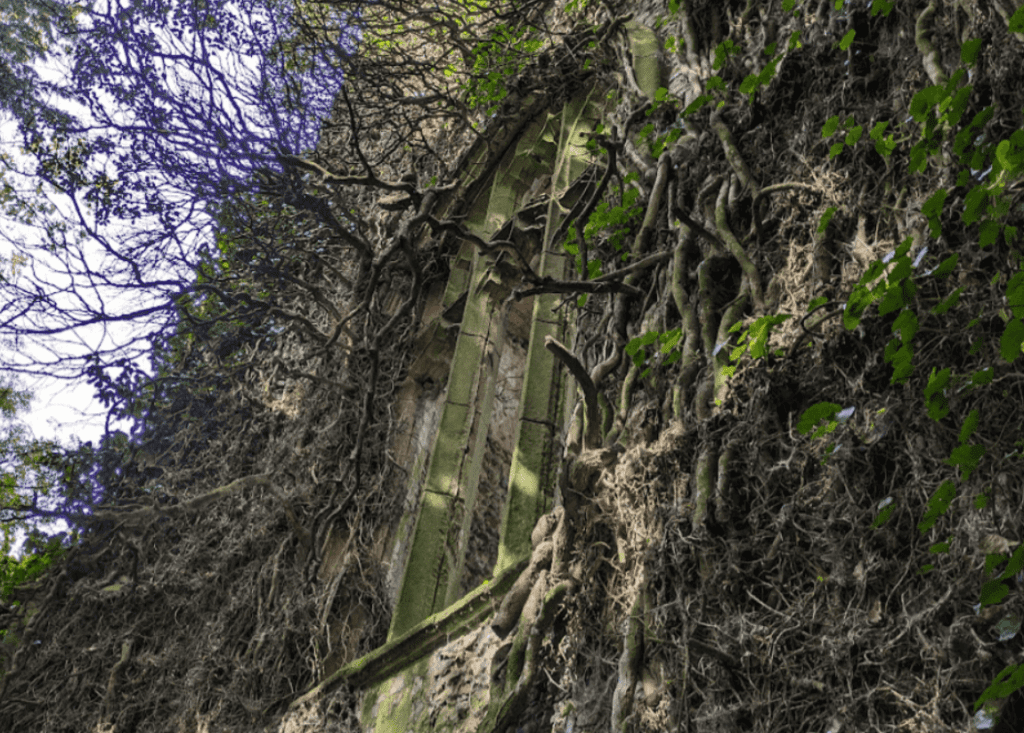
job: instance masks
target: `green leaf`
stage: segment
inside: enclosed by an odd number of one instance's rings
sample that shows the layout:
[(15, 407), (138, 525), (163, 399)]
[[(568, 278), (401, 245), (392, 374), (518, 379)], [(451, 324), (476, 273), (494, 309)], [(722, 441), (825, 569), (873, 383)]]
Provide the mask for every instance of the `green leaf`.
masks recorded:
[[(954, 151), (959, 157), (967, 147), (971, 144), (977, 135), (977, 130), (985, 125), (994, 114), (994, 106), (989, 106), (977, 114), (968, 125), (961, 130), (956, 136), (954, 144)], [(961, 159), (961, 163), (965, 162)]]
[(1021, 343), (1024, 343), (1024, 324), (1019, 318), (1014, 318), (1006, 324), (1000, 339), (1000, 352), (1003, 359), (1009, 363), (1013, 363), (1021, 354)]
[(876, 529), (885, 523), (890, 519), (896, 508), (895, 503), (890, 503), (883, 507), (882, 507), (878, 515), (872, 523), (872, 527)]
[(977, 185), (968, 192), (965, 197), (964, 206), (961, 216), (964, 223), (968, 225), (972, 224), (980, 218), (980, 211), (987, 202), (989, 194), (989, 190), (987, 186), (983, 185)]
[(1024, 319), (1024, 272), (1018, 272), (1008, 281), (1005, 291), (1005, 296), (1014, 318)]
[(715, 50), (715, 59), (713, 63), (713, 69), (717, 71), (731, 55), (738, 53), (739, 49), (735, 43), (730, 39), (727, 38), (719, 43)]
[(962, 63), (968, 66), (973, 66), (975, 62), (982, 43), (982, 39), (970, 39), (961, 46), (961, 59)]
[(904, 301), (902, 289), (898, 287), (891, 287), (886, 289), (885, 294), (879, 306), (879, 315), (883, 316), (901, 309), (904, 305)]
[(996, 147), (996, 157), (1000, 164), (1009, 174), (1013, 175), (1021, 166), (1021, 162), (1024, 154), (1019, 151), (1015, 152), (1013, 143), (1009, 140), (1002, 140)]
[(919, 122), (924, 122), (932, 111), (933, 107), (941, 102), (947, 95), (944, 87), (938, 85), (934, 85), (925, 88), (917, 92), (912, 98), (909, 111), (913, 118)]
[(786, 314), (778, 314), (760, 317), (751, 327), (750, 331), (753, 337), (750, 344), (750, 352), (753, 359), (761, 358), (766, 354), (767, 348), (767, 342), (771, 331), (775, 326), (779, 325), (793, 316)]
[(877, 13), (882, 13), (883, 17), (888, 17), (888, 16), (895, 6), (895, 4), (889, 0), (873, 0), (871, 4), (871, 17), (874, 17)]
[(983, 249), (996, 242), (1001, 226), (997, 222), (990, 220), (984, 220), (979, 227), (979, 247)]
[(910, 152), (910, 163), (908, 167), (911, 173), (924, 173), (927, 167), (928, 151), (928, 140), (924, 139), (913, 146)]
[(906, 345), (912, 341), (919, 328), (919, 322), (915, 312), (908, 308), (901, 313), (894, 322), (892, 328), (892, 332), (900, 331), (901, 342)]
[(952, 126), (958, 125), (967, 105), (972, 92), (972, 85), (965, 85), (956, 91), (955, 96), (949, 101), (948, 108), (942, 119), (947, 122)]
[(661, 352), (665, 354), (669, 353), (678, 343), (681, 337), (682, 332), (681, 328), (676, 328), (660, 334), (659, 339), (661, 342)]
[[(975, 712), (989, 700), (1005, 698), (1017, 690), (1024, 686), (1024, 663), (1015, 665), (1009, 665), (1002, 670), (990, 686), (984, 691), (975, 704)], [(990, 592), (985, 598), (990, 598), (996, 595)], [(981, 605), (987, 605), (983, 597)]]
[(922, 534), (932, 528), (939, 517), (945, 514), (956, 495), (955, 484), (949, 480), (945, 480), (930, 498), (928, 508), (917, 528)]
[(843, 312), (843, 324), (846, 329), (852, 331), (859, 325), (861, 317), (871, 303), (879, 296), (874, 292), (861, 287), (854, 290), (848, 300)]
[(856, 34), (855, 30), (850, 29), (843, 37), (839, 43), (839, 48), (844, 51), (847, 50), (852, 43), (854, 39)]
[(976, 431), (979, 421), (979, 411), (975, 408), (970, 411), (963, 424), (959, 436), (959, 443), (966, 443), (972, 434)]
[(994, 378), (994, 367), (987, 367), (987, 368), (974, 372), (971, 376), (971, 386), (984, 386), (990, 384)]
[(806, 434), (814, 428), (821, 420), (829, 420), (831, 427), (821, 428), (811, 437), (817, 437), (827, 432), (831, 432), (838, 424), (833, 419), (836, 414), (842, 409), (841, 405), (828, 402), (819, 402), (805, 410), (798, 422), (798, 429), (801, 434)]
[(934, 369), (924, 390), (924, 394), (930, 418), (937, 422), (945, 417), (949, 412), (948, 401), (943, 393), (949, 382), (951, 371), (948, 367), (938, 371)]
[(941, 215), (943, 206), (947, 196), (947, 191), (943, 188), (939, 188), (922, 206), (921, 212), (928, 220), (931, 237), (937, 238), (941, 234), (942, 230), (939, 220)]
[(819, 220), (819, 224), (817, 229), (817, 233), (824, 233), (827, 227), (837, 210), (837, 207), (828, 207)]
[(931, 310), (932, 313), (936, 315), (941, 315), (947, 312), (951, 308), (955, 306), (959, 301), (962, 288), (957, 288), (948, 296)]
[(1004, 583), (997, 580), (993, 580), (983, 584), (979, 599), (982, 607), (997, 604), (1003, 601), (1009, 592), (1008, 586)]
[(958, 254), (954, 253), (945, 259), (932, 274), (937, 277), (944, 277), (949, 275), (955, 268), (958, 261)]
[(1019, 33), (1024, 32), (1024, 5), (1023, 5), (1017, 9), (1008, 21), (1008, 30), (1012, 33)]
[[(904, 384), (912, 373), (913, 369), (912, 359), (913, 353), (912, 349), (909, 344), (902, 344), (886, 361), (893, 363), (893, 375), (890, 379), (890, 384)], [(895, 341), (889, 343), (894, 344), (899, 342)]]
[(1010, 559), (1006, 569), (1003, 571), (1002, 579), (1008, 579), (1018, 574), (1024, 567), (1024, 545), (1017, 547)]
[(756, 75), (748, 75), (741, 83), (739, 87), (739, 93), (748, 94), (755, 92), (759, 85), (759, 77)]
[(689, 103), (683, 111), (683, 117), (685, 117), (699, 111), (701, 107), (711, 101), (712, 101), (712, 97), (707, 94), (702, 94)]
[(829, 138), (838, 129), (839, 119), (838, 115), (835, 115), (827, 120), (822, 129), (822, 138)]
[(883, 138), (884, 132), (887, 128), (889, 123), (888, 121), (883, 121), (875, 124), (869, 133), (869, 137), (877, 141), (881, 141)]

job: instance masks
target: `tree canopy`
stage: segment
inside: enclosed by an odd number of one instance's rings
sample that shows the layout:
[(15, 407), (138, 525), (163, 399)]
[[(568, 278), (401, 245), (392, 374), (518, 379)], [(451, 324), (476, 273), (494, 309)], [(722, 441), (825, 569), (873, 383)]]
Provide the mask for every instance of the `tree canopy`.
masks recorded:
[[(285, 3), (168, 3), (155, 2), (75, 5), (75, 31), (64, 36), (69, 70), (64, 82), (47, 84), (74, 112), (55, 117), (20, 108), (19, 125), (26, 157), (5, 172), (8, 217), (31, 227), (29, 235), (10, 235), (14, 228), (4, 228), (15, 256), (30, 264), (30, 275), (5, 279), (0, 331), (25, 346), (4, 356), (5, 369), (81, 378), (88, 370), (103, 375), (142, 361), (153, 345), (171, 334), (179, 299), (193, 291), (195, 270), (216, 251), (213, 218), (226, 199), (253, 188), (254, 171), (275, 166), (278, 156), (314, 149), (322, 120), (328, 116), (340, 73), (334, 66), (305, 60), (299, 69), (286, 53), (288, 14)], [(118, 322), (124, 326), (119, 336), (103, 340), (81, 335)], [(19, 192), (14, 188), (18, 177), (38, 183)], [(45, 209), (38, 204), (39, 183), (48, 198)], [(62, 345), (60, 352), (44, 355), (57, 339)]]

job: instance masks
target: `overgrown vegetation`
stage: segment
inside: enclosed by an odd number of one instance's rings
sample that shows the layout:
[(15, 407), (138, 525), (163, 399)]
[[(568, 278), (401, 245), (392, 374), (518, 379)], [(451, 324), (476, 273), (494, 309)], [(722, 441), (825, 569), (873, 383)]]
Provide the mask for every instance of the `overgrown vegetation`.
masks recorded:
[[(2, 573), (3, 595), (24, 604), (7, 627), (42, 644), (18, 647), (0, 689), (0, 721), (56, 730), (56, 719), (23, 701), (49, 696), (74, 676), (84, 720), (129, 729), (175, 725), (210, 710), (216, 689), (220, 729), (268, 723), (305, 688), (384, 642), (392, 598), (379, 549), (407, 510), (403, 490), (415, 469), (389, 457), (402, 430), (393, 405), (424, 328), (427, 292), (454, 288), (460, 269), (503, 250), (491, 267), (515, 298), (562, 292), (574, 342), (549, 346), (582, 387), (573, 423), (564, 425), (565, 477), (532, 563), (533, 608), (512, 613), (507, 661), (496, 664), (482, 730), (501, 730), (514, 719), (541, 719), (543, 728), (798, 730), (805, 728), (961, 728), (981, 704), (1013, 695), (1024, 682), (1024, 666), (1000, 643), (1020, 632), (1021, 482), (1018, 360), (1024, 343), (1024, 278), (1018, 233), (1024, 211), (1024, 102), (1017, 83), (1024, 13), (992, 5), (822, 2), (483, 3), (454, 0), (423, 9), (390, 2), (300, 7), (273, 53), (286, 112), (302, 100), (294, 72), (333, 68), (345, 73), (314, 149), (280, 139), (213, 139), (217, 153), (249, 161), (242, 171), (202, 182), (212, 229), (187, 247), (169, 237), (151, 250), (108, 248), (133, 289), (158, 288), (164, 302), (145, 314), (163, 319), (145, 335), (148, 371), (127, 355), (94, 355), (84, 368), (114, 416), (134, 419), (134, 431), (45, 458), (83, 543), (71, 551), (52, 541)], [(469, 214), (529, 125), (581, 101), (581, 90), (600, 90), (599, 119), (569, 145), (542, 134), (516, 173), (514, 214), (477, 234)], [(37, 148), (41, 177), (114, 215), (129, 211), (118, 182), (86, 168), (93, 148), (55, 136)], [(591, 164), (574, 181), (553, 182), (544, 148), (586, 150)], [(539, 275), (522, 243), (528, 234), (567, 263), (564, 276)], [(137, 263), (164, 255), (181, 271), (165, 280)], [(48, 334), (0, 309), (10, 333)], [(346, 536), (340, 569), (325, 553), (331, 537)], [(103, 622), (73, 640), (69, 627), (88, 616)], [(321, 712), (351, 723), (351, 691), (341, 689), (342, 713)], [(98, 652), (70, 665), (66, 649), (87, 645)], [(166, 224), (178, 208), (159, 201), (150, 213)], [(14, 292), (34, 308), (45, 302), (22, 283)], [(188, 639), (163, 639), (173, 624), (196, 630)]]

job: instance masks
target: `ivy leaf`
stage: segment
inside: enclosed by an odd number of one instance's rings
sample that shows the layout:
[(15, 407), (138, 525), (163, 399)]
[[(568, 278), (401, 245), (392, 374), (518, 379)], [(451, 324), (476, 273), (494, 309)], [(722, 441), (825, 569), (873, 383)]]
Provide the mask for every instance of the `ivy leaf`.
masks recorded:
[(1021, 354), (1021, 344), (1024, 343), (1024, 324), (1020, 319), (1014, 318), (1006, 324), (1000, 339), (1000, 352), (1003, 359), (1009, 363), (1013, 363)]
[(823, 428), (819, 428), (812, 437), (817, 437), (833, 430), (839, 424), (832, 419), (843, 408), (839, 404), (828, 402), (819, 402), (803, 412), (798, 423), (798, 429), (801, 434), (807, 434), (822, 420), (831, 421)]

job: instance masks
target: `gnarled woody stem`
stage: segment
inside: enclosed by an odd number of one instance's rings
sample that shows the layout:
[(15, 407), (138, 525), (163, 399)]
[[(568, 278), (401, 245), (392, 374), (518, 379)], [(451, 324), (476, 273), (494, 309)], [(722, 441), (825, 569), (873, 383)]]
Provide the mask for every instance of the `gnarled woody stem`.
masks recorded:
[(584, 443), (585, 449), (595, 449), (599, 447), (601, 442), (600, 427), (601, 425), (596, 386), (584, 367), (579, 361), (566, 347), (551, 336), (546, 336), (545, 341), (545, 347), (555, 355), (569, 370), (583, 391), (587, 425)]

